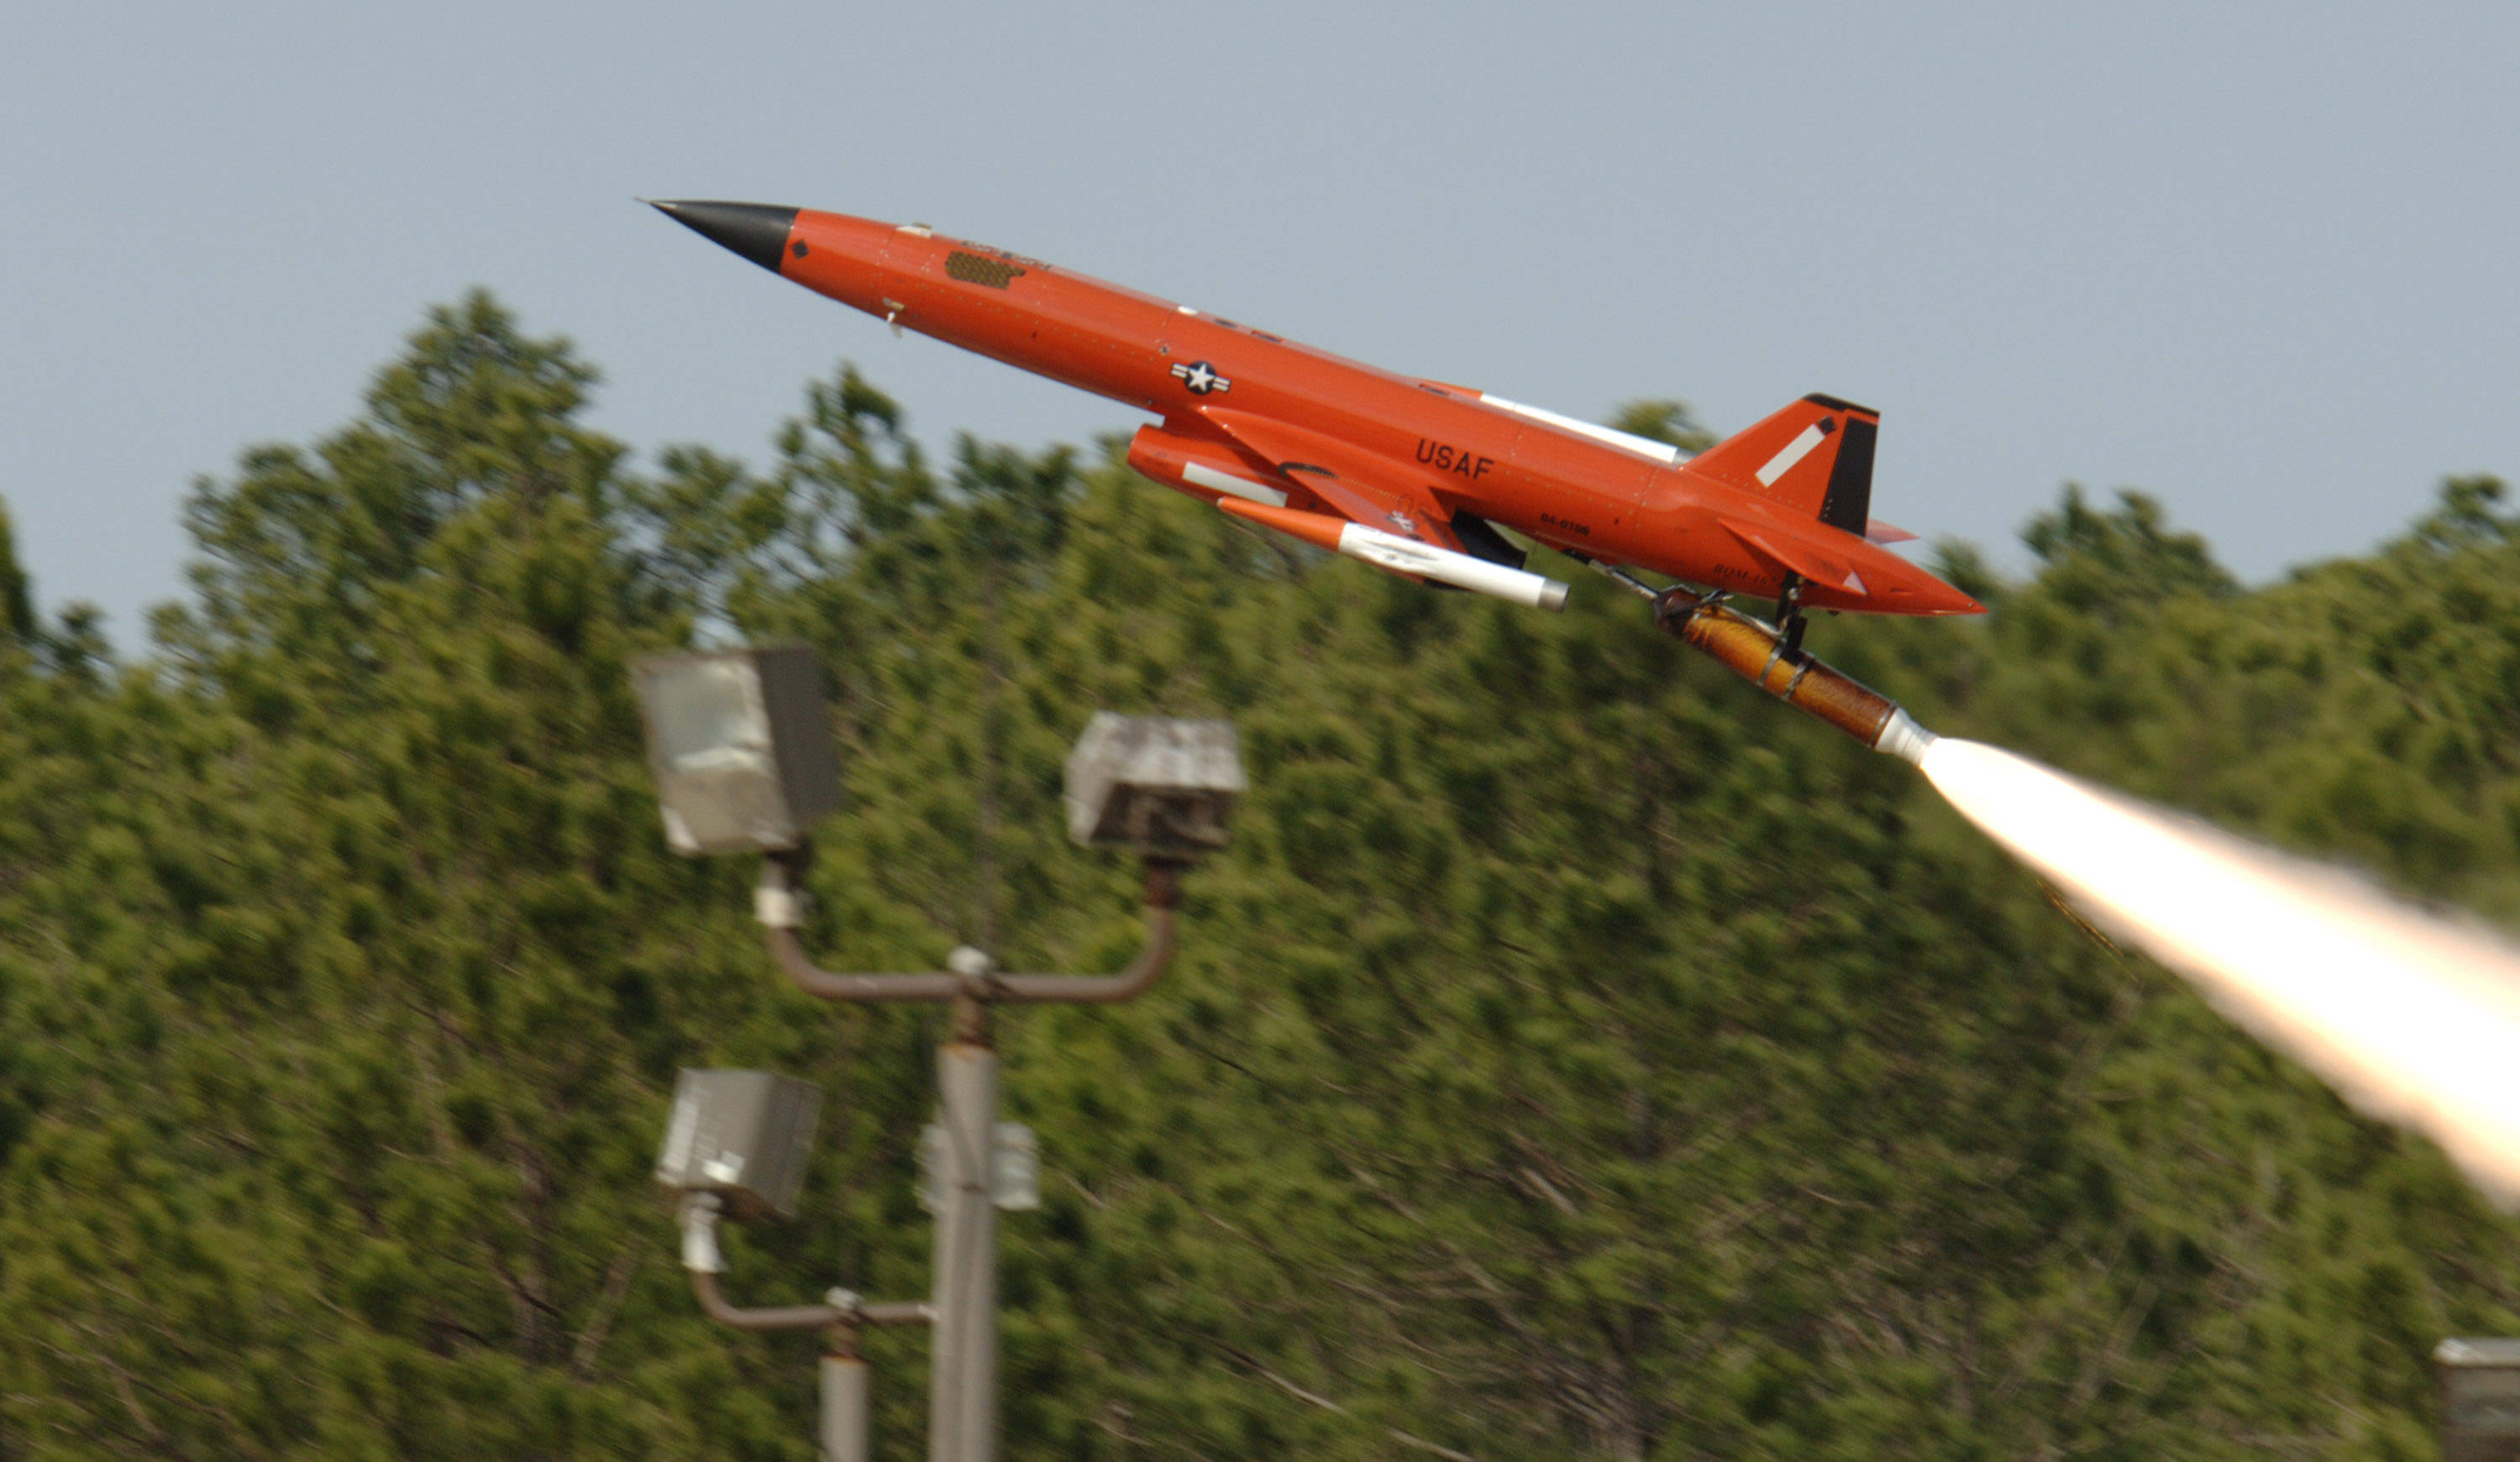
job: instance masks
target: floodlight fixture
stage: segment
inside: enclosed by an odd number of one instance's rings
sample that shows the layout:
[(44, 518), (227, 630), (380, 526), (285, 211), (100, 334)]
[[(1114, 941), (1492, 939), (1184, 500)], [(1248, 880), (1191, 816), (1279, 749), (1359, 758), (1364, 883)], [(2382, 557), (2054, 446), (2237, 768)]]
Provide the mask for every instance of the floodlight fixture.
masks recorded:
[(814, 1084), (757, 1071), (686, 1069), (679, 1073), (669, 1124), (654, 1174), (661, 1184), (686, 1194), (716, 1194), (732, 1218), (792, 1217), (805, 1171), (823, 1093)]
[(638, 660), (632, 667), (668, 842), (685, 855), (800, 848), (813, 821), (838, 806), (838, 773), (813, 651), (800, 643), (664, 655)]
[(759, 1072), (683, 1071), (655, 1176), (679, 1194), (683, 1263), (703, 1311), (718, 1322), (748, 1331), (825, 1329), (832, 1337), (826, 1362), (825, 1455), (866, 1456), (866, 1380), (855, 1335), (862, 1325), (933, 1325), (932, 1455), (960, 1459), (991, 1455), (996, 1383), (996, 1213), (1039, 1206), (1040, 1149), (1027, 1128), (995, 1121), (998, 1058), (988, 1029), (997, 1003), (1107, 1003), (1130, 999), (1148, 989), (1173, 960), (1181, 878), (1199, 856), (1225, 846), (1231, 814), (1246, 787), (1235, 728), (1226, 722), (1095, 714), (1066, 762), (1068, 828), (1079, 843), (1132, 846), (1143, 860), (1146, 942), (1127, 968), (1109, 975), (1008, 973), (980, 949), (956, 949), (940, 972), (854, 973), (819, 969), (799, 940), (807, 828), (837, 804), (837, 770), (812, 657), (801, 645), (648, 658), (633, 665), (669, 841), (683, 853), (753, 851), (764, 855), (754, 908), (774, 959), (799, 989), (828, 1000), (948, 1002), (952, 1034), (936, 1052), (940, 1120), (921, 1141), (921, 1200), (936, 1217), (933, 1300), (875, 1305), (836, 1289), (819, 1306), (738, 1307), (720, 1290), (719, 1222), (792, 1213), (821, 1098), (818, 1087)]
[(1225, 721), (1128, 716), (1097, 711), (1065, 763), (1065, 798), (1070, 833), (1079, 843), (1135, 846), (1151, 859), (1187, 860), (1225, 846), (1231, 811), (1246, 787), (1235, 728)]

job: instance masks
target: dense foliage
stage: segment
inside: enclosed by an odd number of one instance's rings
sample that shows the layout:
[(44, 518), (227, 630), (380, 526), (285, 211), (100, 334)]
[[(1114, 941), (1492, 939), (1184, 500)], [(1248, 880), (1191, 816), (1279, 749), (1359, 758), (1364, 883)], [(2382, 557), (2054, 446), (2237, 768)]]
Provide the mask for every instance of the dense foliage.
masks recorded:
[[(1560, 618), (1395, 582), (1265, 540), (1090, 453), (920, 452), (894, 405), (852, 372), (814, 387), (767, 471), (683, 450), (647, 474), (580, 421), (593, 371), (478, 296), (433, 314), (344, 430), (304, 447), (260, 447), (192, 500), (196, 601), (160, 614), (148, 657), (114, 664), (87, 616), (38, 623), (0, 545), (0, 1458), (809, 1457), (810, 1341), (727, 1334), (696, 1312), (648, 1169), (677, 1065), (756, 1064), (820, 1081), (829, 1097), (806, 1217), (730, 1239), (739, 1300), (922, 1291), (927, 1230), (909, 1189), (934, 1013), (819, 1006), (774, 980), (747, 920), (747, 868), (666, 854), (640, 761), (624, 658), (700, 636), (805, 637), (828, 663), (851, 800), (823, 832), (813, 942), (856, 967), (927, 967), (968, 940), (1025, 969), (1115, 969), (1135, 947), (1131, 869), (1059, 836), (1059, 761), (1091, 708), (1226, 715), (1240, 725), (1253, 786), (1233, 850), (1192, 879), (1183, 963), (1138, 1004), (1002, 1015), (1010, 1107), (1043, 1136), (1046, 1206), (1006, 1225), (1006, 1451), (1012, 1459), (2426, 1456), (2432, 1341), (2520, 1328), (2520, 1240), (2425, 1144), (2361, 1121), (2152, 967), (2088, 939), (1910, 773), (1784, 714), (1653, 632), (1638, 602), (1596, 581)], [(1939, 729), (1982, 735), (2503, 918), (2520, 918), (2520, 524), (2473, 478), (2400, 543), (2248, 592), (2146, 500), (2065, 500), (2029, 529), (2040, 571), (2013, 585), (1946, 551), (1996, 610), (1984, 624), (1820, 623), (1817, 642)], [(886, 1333), (876, 1349), (885, 1454), (919, 1455), (923, 1341)], [(1656, 401), (1624, 419), (1636, 429), (1693, 433), (1684, 408)]]

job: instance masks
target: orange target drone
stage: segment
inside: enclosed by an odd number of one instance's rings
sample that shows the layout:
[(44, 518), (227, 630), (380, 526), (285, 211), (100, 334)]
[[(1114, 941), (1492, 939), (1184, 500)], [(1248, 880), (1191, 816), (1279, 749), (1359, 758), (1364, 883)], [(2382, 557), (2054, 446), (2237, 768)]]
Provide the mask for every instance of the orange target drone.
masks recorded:
[[(1980, 614), (1976, 600), (1880, 546), (1913, 536), (1868, 517), (1878, 413), (1826, 395), (1806, 396), (1701, 455), (1461, 386), (1383, 372), (1197, 310), (930, 230), (807, 209), (728, 201), (662, 201), (653, 206), (715, 243), (797, 284), (904, 328), (1158, 416), (1133, 437), (1126, 458), (1133, 468), (1234, 515), (1400, 574), (1556, 610), (1567, 587), (1525, 569), (1526, 554), (1500, 527), (1552, 547), (1654, 599), (1659, 622), (1779, 696), (1805, 706), (1813, 671), (1837, 679), (1799, 651), (1806, 608), (1910, 615)], [(1722, 606), (1734, 592), (1777, 601), (1775, 630)], [(1707, 591), (1656, 590), (1627, 570), (1657, 572)], [(1888, 730), (1889, 707), (1881, 727), (1844, 727), (1871, 745)]]

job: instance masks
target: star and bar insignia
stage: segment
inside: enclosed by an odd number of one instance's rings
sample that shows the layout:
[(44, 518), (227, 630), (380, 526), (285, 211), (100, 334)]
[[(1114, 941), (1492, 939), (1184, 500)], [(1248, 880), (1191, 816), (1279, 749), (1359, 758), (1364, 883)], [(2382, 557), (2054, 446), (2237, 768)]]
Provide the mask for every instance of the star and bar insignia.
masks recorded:
[(1195, 394), (1203, 395), (1230, 390), (1232, 382), (1216, 373), (1210, 364), (1202, 360), (1194, 363), (1175, 364), (1170, 371), (1171, 376), (1182, 380), (1188, 389)]

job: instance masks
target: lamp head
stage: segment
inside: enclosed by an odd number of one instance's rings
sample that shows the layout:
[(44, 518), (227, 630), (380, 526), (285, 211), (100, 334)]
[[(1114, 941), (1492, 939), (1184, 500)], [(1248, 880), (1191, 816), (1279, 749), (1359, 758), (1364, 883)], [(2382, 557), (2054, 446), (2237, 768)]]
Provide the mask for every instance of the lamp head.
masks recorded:
[(1235, 727), (1224, 721), (1124, 716), (1099, 711), (1092, 719), (1066, 762), (1065, 797), (1070, 833), (1079, 843), (1133, 846), (1151, 858), (1186, 860), (1225, 847), (1232, 810), (1246, 788)]
[(802, 1184), (823, 1093), (815, 1085), (755, 1070), (681, 1070), (669, 1123), (655, 1172), (658, 1182), (681, 1193), (718, 1193), (734, 1218), (791, 1217)]
[(839, 805), (837, 764), (812, 651), (799, 643), (762, 647), (663, 655), (636, 660), (632, 668), (668, 841), (685, 854), (793, 849), (801, 845), (812, 822)]

